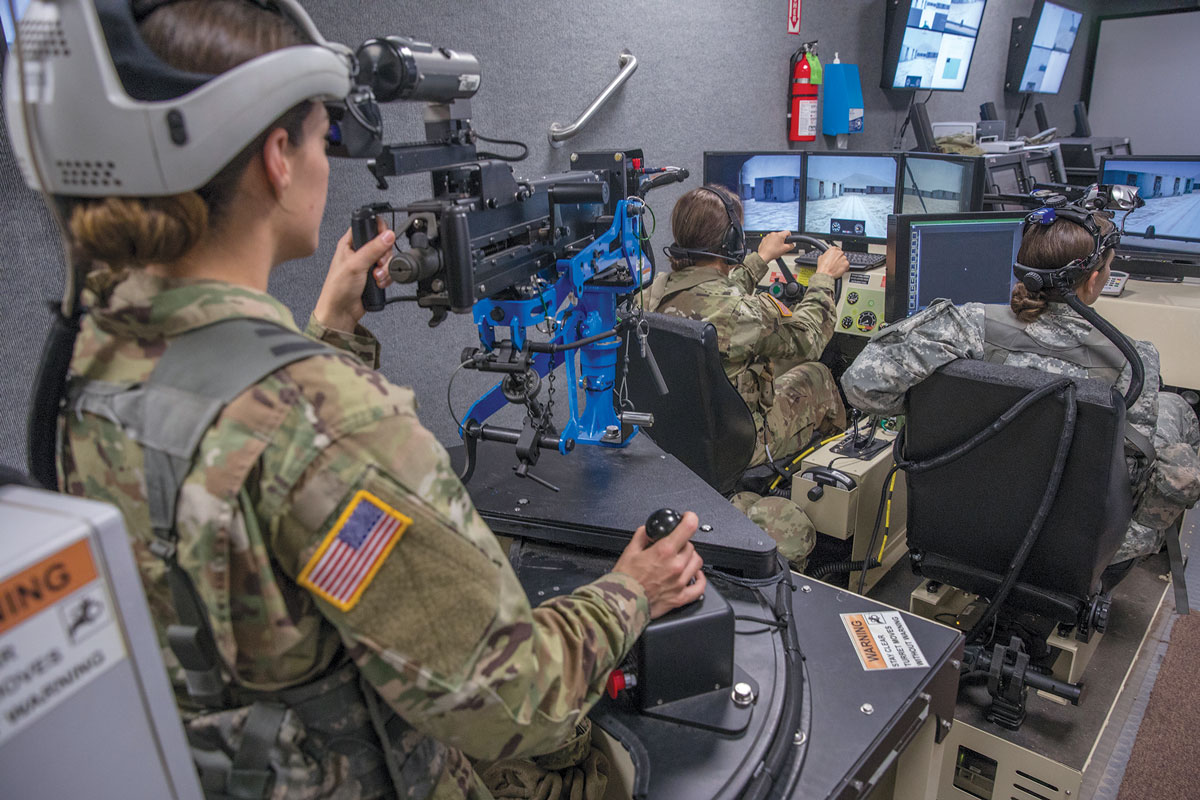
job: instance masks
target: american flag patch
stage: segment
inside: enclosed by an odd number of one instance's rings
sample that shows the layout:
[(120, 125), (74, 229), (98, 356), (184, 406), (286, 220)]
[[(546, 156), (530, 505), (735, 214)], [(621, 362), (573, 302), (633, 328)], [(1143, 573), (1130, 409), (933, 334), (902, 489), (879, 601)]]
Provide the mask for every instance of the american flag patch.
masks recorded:
[(367, 491), (361, 489), (355, 495), (299, 576), (299, 583), (343, 611), (349, 611), (357, 602), (390, 551), (411, 523), (411, 519), (398, 512)]

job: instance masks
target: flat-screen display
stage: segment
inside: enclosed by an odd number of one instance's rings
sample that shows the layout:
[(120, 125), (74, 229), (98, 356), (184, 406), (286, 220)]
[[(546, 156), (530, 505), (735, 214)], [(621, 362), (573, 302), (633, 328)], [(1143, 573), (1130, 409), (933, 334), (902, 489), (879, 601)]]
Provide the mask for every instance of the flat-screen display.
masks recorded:
[(884, 242), (886, 237), (887, 216), (895, 211), (898, 162), (897, 155), (861, 155), (822, 153), (808, 153), (806, 164), (802, 231), (808, 234), (839, 240), (845, 239)]
[(1135, 186), (1146, 205), (1125, 216), (1124, 212), (1117, 212), (1114, 221), (1119, 227), (1125, 221), (1121, 249), (1157, 250), (1178, 253), (1200, 253), (1200, 156), (1148, 157), (1104, 158), (1101, 164), (1101, 183)]
[(1033, 183), (1047, 184), (1056, 182), (1055, 180), (1053, 166), (1053, 158), (1049, 153), (1042, 155), (1031, 155), (1027, 162), (1028, 177)]
[(1035, 25), (1031, 43), (1026, 56), (1018, 86), (1012, 90), (1020, 92), (1055, 93), (1059, 91), (1066, 68), (1083, 16), (1081, 12), (1049, 2), (1043, 2), (1039, 12), (1029, 21)]
[(704, 182), (722, 185), (734, 192), (741, 199), (744, 210), (744, 229), (749, 233), (761, 233), (782, 230), (795, 231), (799, 223), (803, 153), (731, 152), (709, 152), (704, 154)]
[(964, 89), (970, 64), (985, 6), (986, 0), (902, 0), (895, 10), (889, 9), (889, 40), (885, 47), (884, 88), (901, 89), (926, 89), (960, 91)]
[(918, 312), (937, 299), (946, 298), (957, 304), (972, 302), (1008, 304), (1014, 283), (1013, 268), (1020, 245), (1025, 214), (1009, 212), (977, 212), (968, 214), (896, 215), (889, 220), (888, 243), (889, 259), (885, 298), (885, 318), (892, 323)]
[(977, 175), (981, 165), (981, 158), (966, 156), (904, 154), (901, 170), (901, 198), (900, 213), (910, 214), (948, 213), (977, 210), (982, 199), (978, 190), (981, 185)]

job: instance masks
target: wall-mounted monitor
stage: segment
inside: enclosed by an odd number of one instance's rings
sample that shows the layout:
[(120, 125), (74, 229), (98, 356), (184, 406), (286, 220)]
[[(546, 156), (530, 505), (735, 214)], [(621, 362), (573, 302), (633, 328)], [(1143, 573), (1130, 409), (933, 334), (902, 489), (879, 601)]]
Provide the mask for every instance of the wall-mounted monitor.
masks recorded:
[(805, 184), (801, 232), (819, 237), (853, 243), (885, 242), (887, 218), (895, 209), (899, 161), (898, 154), (825, 153), (808, 153), (805, 163)]
[(936, 299), (947, 298), (955, 303), (978, 302), (993, 304), (1008, 304), (1014, 283), (1013, 268), (1020, 245), (1025, 214), (1009, 212), (977, 212), (953, 214), (894, 215), (888, 219), (885, 318), (891, 324), (924, 309)]
[(1100, 172), (1102, 183), (1135, 186), (1146, 205), (1125, 216), (1124, 212), (1116, 212), (1114, 223), (1125, 226), (1120, 249), (1124, 252), (1175, 254), (1189, 254), (1194, 261), (1200, 260), (1200, 156), (1136, 156), (1132, 157), (1106, 157), (1101, 160)]
[(975, 156), (943, 155), (907, 153), (903, 155), (901, 169), (901, 187), (899, 213), (910, 214), (948, 213), (981, 210), (984, 185), (983, 158)]
[(705, 152), (704, 157), (704, 182), (721, 185), (731, 190), (741, 199), (744, 210), (744, 228), (747, 234), (758, 234), (780, 230), (796, 231), (799, 223), (803, 156), (802, 152)]
[(1006, 92), (1058, 94), (1083, 17), (1082, 12), (1059, 3), (1046, 0), (1035, 0), (1030, 17), (1013, 19), (1005, 84)]
[(908, 90), (926, 89), (960, 91), (964, 89), (985, 6), (987, 0), (889, 0), (887, 7), (882, 88)]

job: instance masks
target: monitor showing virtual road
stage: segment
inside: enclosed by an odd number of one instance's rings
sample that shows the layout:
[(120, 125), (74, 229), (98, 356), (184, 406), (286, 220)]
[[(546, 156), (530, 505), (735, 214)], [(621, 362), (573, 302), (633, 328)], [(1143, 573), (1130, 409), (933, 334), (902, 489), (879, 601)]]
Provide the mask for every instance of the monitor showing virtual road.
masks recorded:
[(742, 202), (744, 210), (744, 229), (751, 234), (782, 230), (795, 231), (799, 220), (801, 175), (803, 154), (799, 153), (785, 154), (763, 153), (721, 153), (711, 152), (704, 155), (704, 182), (721, 185), (735, 192)]
[[(1125, 221), (1121, 249), (1142, 249), (1194, 253), (1200, 254), (1200, 156), (1183, 157), (1154, 159), (1136, 158), (1105, 158), (1101, 164), (1102, 183), (1135, 186), (1146, 205), (1130, 213)], [(1117, 212), (1113, 222), (1120, 225), (1125, 213)]]
[(828, 238), (885, 241), (887, 217), (895, 210), (896, 180), (899, 159), (892, 155), (842, 155), (809, 153), (806, 164), (803, 232)]
[(906, 20), (891, 88), (900, 89), (934, 89), (959, 91), (964, 88), (986, 0), (912, 0)]
[(885, 299), (886, 318), (891, 324), (925, 308), (936, 299), (947, 298), (957, 304), (972, 302), (1008, 304), (1014, 283), (1013, 268), (1020, 245), (1025, 214), (1006, 212), (979, 212), (967, 214), (926, 215), (898, 215), (892, 218), (889, 231), (889, 250), (894, 248), (895, 258), (894, 270), (889, 267)]
[(1076, 36), (1082, 20), (1082, 13), (1046, 1), (1038, 20), (1031, 47), (1019, 85), (1020, 92), (1058, 93)]
[(921, 157), (911, 154), (905, 154), (902, 167), (902, 188), (900, 213), (913, 214), (948, 213), (972, 210), (976, 159), (957, 157)]

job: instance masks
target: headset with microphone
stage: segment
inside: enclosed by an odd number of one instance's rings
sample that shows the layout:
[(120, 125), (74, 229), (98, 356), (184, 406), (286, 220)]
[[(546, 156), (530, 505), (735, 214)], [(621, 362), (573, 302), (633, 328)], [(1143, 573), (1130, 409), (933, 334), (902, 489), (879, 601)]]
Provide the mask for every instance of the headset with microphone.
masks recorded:
[(727, 226), (722, 236), (720, 248), (722, 253), (681, 247), (677, 242), (664, 248), (664, 253), (675, 262), (687, 265), (695, 265), (695, 256), (704, 256), (717, 259), (733, 264), (741, 264), (746, 255), (745, 234), (739, 216), (732, 202), (726, 194), (709, 186), (702, 186), (697, 189), (708, 192), (719, 199), (726, 213)]

